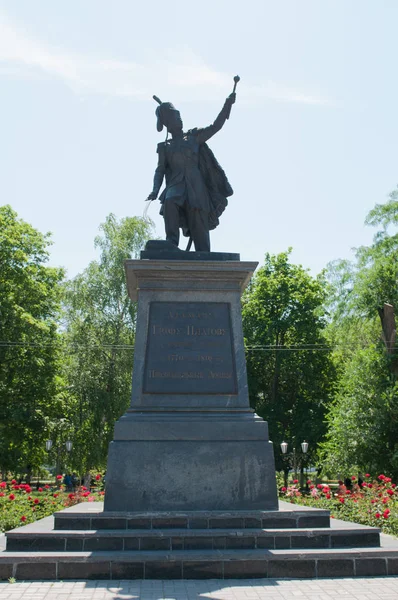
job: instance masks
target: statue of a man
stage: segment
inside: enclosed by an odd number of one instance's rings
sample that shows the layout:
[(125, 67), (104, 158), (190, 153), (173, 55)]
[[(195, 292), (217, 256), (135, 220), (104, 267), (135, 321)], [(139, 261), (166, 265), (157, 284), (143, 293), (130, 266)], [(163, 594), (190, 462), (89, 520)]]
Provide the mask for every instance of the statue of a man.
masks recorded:
[[(155, 172), (153, 189), (147, 200), (156, 199), (165, 177), (166, 186), (159, 199), (162, 205), (159, 213), (163, 215), (165, 223), (166, 239), (178, 248), (181, 227), (184, 234), (193, 240), (196, 251), (210, 251), (210, 240), (209, 231), (217, 227), (219, 217), (227, 205), (227, 197), (232, 195), (233, 191), (224, 172), (205, 142), (221, 129), (229, 116), (232, 105), (235, 101), (236, 96), (233, 92), (226, 100), (220, 113), (212, 125), (183, 132), (183, 125), (179, 111), (169, 102), (160, 103), (156, 110), (158, 132), (166, 126), (167, 132), (166, 141), (158, 144), (157, 151), (159, 156), (157, 168)], [(171, 133), (171, 140), (167, 137)]]

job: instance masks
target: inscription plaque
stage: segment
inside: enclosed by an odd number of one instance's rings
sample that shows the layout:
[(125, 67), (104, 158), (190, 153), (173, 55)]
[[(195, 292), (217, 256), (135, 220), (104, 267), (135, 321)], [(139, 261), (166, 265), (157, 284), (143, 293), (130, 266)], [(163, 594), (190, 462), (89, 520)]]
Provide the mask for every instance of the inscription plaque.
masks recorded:
[(234, 359), (230, 309), (229, 303), (189, 302), (151, 302), (149, 308), (149, 317), (147, 347), (145, 362), (143, 392), (159, 394), (237, 394), (235, 361)]

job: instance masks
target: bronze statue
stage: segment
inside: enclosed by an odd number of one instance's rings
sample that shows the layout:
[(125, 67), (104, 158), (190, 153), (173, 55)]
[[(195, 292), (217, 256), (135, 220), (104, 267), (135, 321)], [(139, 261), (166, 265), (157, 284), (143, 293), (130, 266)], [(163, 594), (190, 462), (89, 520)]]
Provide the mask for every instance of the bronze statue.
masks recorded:
[[(178, 248), (180, 232), (181, 227), (184, 235), (191, 238), (187, 250), (193, 241), (196, 251), (210, 251), (210, 240), (209, 231), (217, 227), (221, 215), (228, 203), (227, 198), (234, 193), (225, 174), (206, 142), (210, 138), (222, 128), (229, 115), (236, 98), (235, 89), (240, 77), (236, 76), (233, 92), (226, 100), (220, 113), (212, 125), (201, 129), (197, 128), (184, 132), (180, 112), (169, 102), (162, 102), (154, 96), (159, 105), (156, 110), (158, 132), (166, 126), (167, 132), (166, 140), (158, 144), (158, 165), (155, 172), (153, 190), (146, 200), (156, 199), (165, 177), (166, 186), (159, 198), (162, 206), (160, 212), (163, 216), (165, 222), (166, 240)], [(167, 137), (171, 133), (171, 140)]]

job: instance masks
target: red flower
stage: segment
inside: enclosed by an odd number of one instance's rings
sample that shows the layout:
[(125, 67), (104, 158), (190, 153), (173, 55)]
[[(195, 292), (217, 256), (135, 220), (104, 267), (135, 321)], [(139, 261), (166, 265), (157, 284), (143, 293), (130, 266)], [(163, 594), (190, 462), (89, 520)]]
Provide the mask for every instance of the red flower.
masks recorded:
[(322, 484), (317, 484), (317, 488), (320, 489), (322, 489), (323, 485), (322, 487)]
[(385, 479), (385, 475), (384, 474), (380, 474), (378, 477), (379, 480), (383, 481)]
[(309, 485), (313, 482), (310, 480), (311, 479), (307, 480), (306, 484), (307, 482), (307, 485)]
[(50, 489), (50, 486), (46, 484), (44, 487), (46, 488), (44, 489)]
[(60, 495), (58, 493), (54, 493), (53, 496), (55, 498), (56, 498)]
[(61, 480), (62, 478), (62, 474), (61, 476), (60, 474), (56, 476), (57, 481), (58, 480)]
[(27, 519), (27, 517), (23, 515), (20, 520), (23, 522), (25, 522)]
[(327, 495), (326, 493), (326, 498), (329, 499), (331, 498), (331, 494), (329, 492)]
[[(99, 474), (97, 474), (95, 478), (97, 482), (98, 481), (101, 479), (101, 475)], [(297, 480), (295, 480), (294, 483), (297, 483)]]
[(34, 504), (39, 504), (39, 502), (40, 502), (38, 498), (35, 498), (34, 500)]
[(84, 491), (88, 490), (86, 489), (88, 488), (84, 486), (83, 485), (81, 489)]
[(352, 481), (356, 481), (356, 477), (354, 476), (352, 476), (351, 479)]
[(25, 488), (25, 492), (27, 493), (31, 493), (32, 489), (29, 485), (26, 485)]
[(351, 494), (350, 490), (346, 490), (346, 494), (349, 495)]
[(75, 497), (76, 496), (72, 493), (68, 494), (68, 496), (69, 499), (74, 499)]
[(17, 482), (14, 478), (11, 482), (11, 484), (16, 484)]
[(13, 501), (15, 499), (15, 495), (14, 494), (10, 494), (9, 496), (9, 500)]
[(13, 484), (12, 489), (17, 490), (18, 490), (22, 487), (19, 485), (14, 485)]
[(30, 497), (29, 495), (28, 500), (31, 501), (32, 499), (31, 495)]
[(43, 488), (41, 487), (39, 487), (38, 490), (38, 492), (43, 492)]
[(90, 492), (88, 491), (85, 492), (81, 495), (84, 497), (88, 497), (90, 494)]
[(366, 476), (365, 477), (369, 478), (370, 476), (370, 474), (368, 473), (364, 475)]
[(281, 490), (282, 492), (286, 492), (287, 490), (287, 488), (286, 487), (282, 487)]
[(6, 488), (7, 485), (5, 481), (4, 481), (0, 483), (0, 488), (4, 488), (2, 489)]
[(395, 482), (394, 484), (393, 482), (391, 485), (392, 488), (395, 488), (396, 486)]
[(387, 483), (391, 482), (391, 478), (389, 477), (385, 477), (384, 482)]
[(310, 489), (314, 489), (315, 487), (315, 486), (313, 483), (311, 486), (310, 484)]
[(371, 483), (370, 483), (366, 486), (370, 489), (373, 488), (373, 484)]
[(345, 498), (343, 497), (339, 497), (339, 500), (343, 505), (345, 501)]
[(381, 516), (382, 515), (378, 512), (377, 513), (376, 511), (375, 516), (378, 520)]
[(374, 500), (373, 498), (371, 501), (372, 504), (375, 504), (376, 502), (375, 498)]
[(394, 491), (391, 489), (387, 489), (387, 494), (391, 496), (394, 495)]
[(383, 512), (383, 518), (387, 519), (389, 517), (390, 511), (391, 510), (387, 509)]
[(104, 491), (100, 491), (99, 494), (101, 495), (105, 495), (105, 492)]
[(386, 497), (382, 499), (382, 503), (385, 504), (388, 502), (388, 497), (387, 499)]
[(0, 492), (0, 497), (4, 497), (6, 495), (2, 492)]

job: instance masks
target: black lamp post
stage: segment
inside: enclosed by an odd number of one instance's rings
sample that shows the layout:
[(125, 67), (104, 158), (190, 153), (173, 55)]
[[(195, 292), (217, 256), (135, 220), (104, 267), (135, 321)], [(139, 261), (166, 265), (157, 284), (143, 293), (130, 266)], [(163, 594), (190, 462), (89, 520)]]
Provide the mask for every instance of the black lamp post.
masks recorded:
[[(284, 461), (286, 461), (288, 468), (287, 473), (285, 469), (285, 486), (287, 486), (288, 473), (291, 467), (295, 475), (296, 480), (297, 478), (297, 473), (303, 462), (308, 451), (309, 442), (303, 441), (301, 444), (301, 453), (296, 452), (296, 448), (294, 446), (292, 452), (288, 453), (288, 445), (284, 440), (280, 445), (283, 456)], [(302, 487), (302, 474), (301, 476), (300, 486)]]
[[(61, 445), (57, 447), (57, 459), (56, 470), (59, 471), (60, 469), (60, 457), (62, 449), (62, 445)], [(51, 450), (51, 449), (53, 445), (53, 441), (51, 439), (47, 439), (45, 443), (47, 453)], [(65, 446), (67, 453), (71, 452), (73, 445), (72, 441), (68, 440), (65, 442)]]

